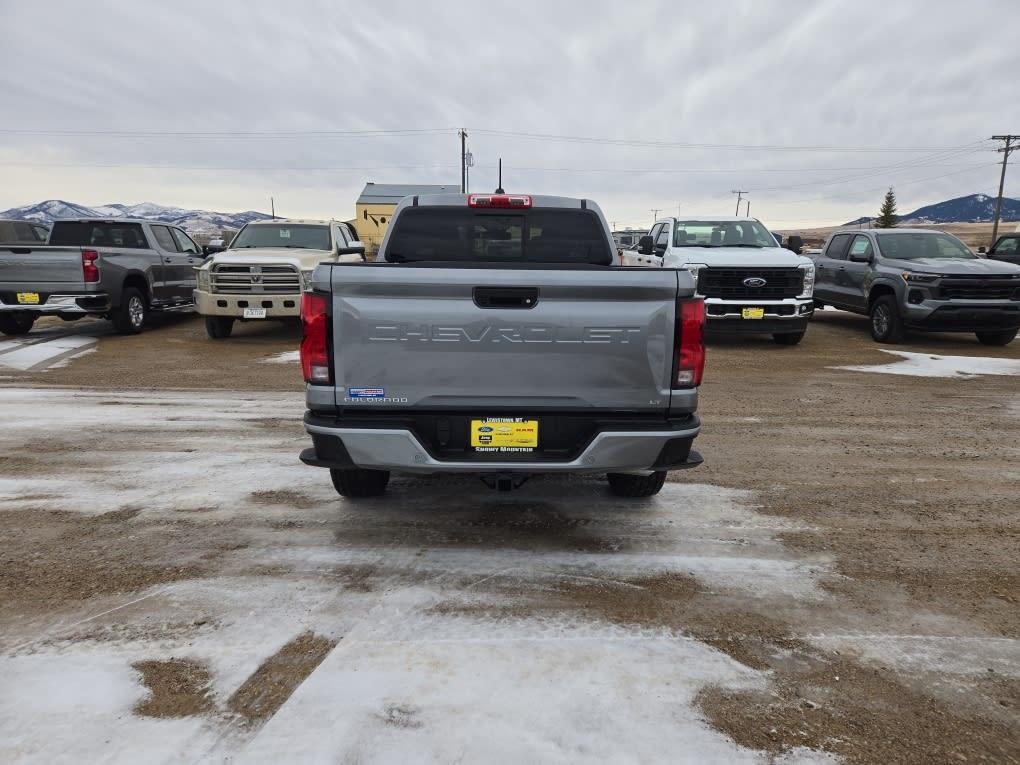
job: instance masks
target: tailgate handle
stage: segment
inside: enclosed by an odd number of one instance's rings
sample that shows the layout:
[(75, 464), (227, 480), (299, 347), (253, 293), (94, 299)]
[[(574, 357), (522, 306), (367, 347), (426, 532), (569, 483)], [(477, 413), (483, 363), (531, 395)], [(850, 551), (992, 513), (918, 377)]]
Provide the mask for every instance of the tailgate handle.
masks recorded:
[(473, 294), (474, 303), (480, 308), (493, 309), (509, 308), (514, 309), (532, 309), (538, 302), (538, 287), (483, 287), (474, 287)]

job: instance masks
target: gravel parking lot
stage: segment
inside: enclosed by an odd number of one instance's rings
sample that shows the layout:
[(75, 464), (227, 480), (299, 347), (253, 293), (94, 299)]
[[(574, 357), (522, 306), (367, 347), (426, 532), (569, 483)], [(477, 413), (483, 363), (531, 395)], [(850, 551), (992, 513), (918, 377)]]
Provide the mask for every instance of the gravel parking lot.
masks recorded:
[(78, 761), (424, 761), (925, 762), (1020, 763), (1020, 342), (990, 350), (965, 335), (917, 335), (898, 347), (873, 344), (863, 317), (823, 310), (799, 347), (778, 347), (768, 339), (712, 340), (701, 401), (703, 468), (674, 475), (660, 495), (644, 502), (613, 499), (598, 479), (534, 480), (515, 493), (495, 494), (475, 479), (398, 479), (385, 498), (353, 504), (337, 498), (326, 473), (296, 461), (305, 439), (296, 326), (246, 323), (227, 342), (210, 341), (194, 315), (164, 316), (142, 336), (114, 336), (102, 321), (42, 320), (27, 338), (0, 340), (0, 698), (0, 759), (51, 762), (73, 753)]

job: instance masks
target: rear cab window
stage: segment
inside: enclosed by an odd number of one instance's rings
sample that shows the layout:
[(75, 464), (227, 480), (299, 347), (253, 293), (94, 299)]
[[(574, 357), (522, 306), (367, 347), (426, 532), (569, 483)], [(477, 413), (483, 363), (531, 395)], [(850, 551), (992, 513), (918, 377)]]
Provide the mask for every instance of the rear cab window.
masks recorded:
[(0, 223), (0, 242), (21, 243), (44, 243), (46, 240), (45, 230), (26, 222), (14, 221), (5, 221)]
[(141, 225), (136, 223), (92, 222), (57, 222), (54, 225), (48, 244), (56, 246), (86, 246), (137, 249), (148, 249), (149, 246)]
[(825, 257), (838, 260), (845, 260), (847, 256), (847, 250), (851, 237), (849, 234), (841, 234), (833, 237), (829, 243), (825, 251)]
[(445, 262), (548, 263), (612, 265), (613, 252), (603, 230), (599, 217), (592, 211), (576, 209), (536, 208), (528, 210), (481, 210), (472, 208), (414, 207), (403, 210), (397, 218), (386, 247), (385, 258), (387, 262)]

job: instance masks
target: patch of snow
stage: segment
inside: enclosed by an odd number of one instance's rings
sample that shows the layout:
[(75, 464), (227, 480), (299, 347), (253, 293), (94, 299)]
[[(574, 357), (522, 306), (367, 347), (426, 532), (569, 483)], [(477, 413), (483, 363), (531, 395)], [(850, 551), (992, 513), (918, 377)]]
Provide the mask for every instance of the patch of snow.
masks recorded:
[(300, 362), (300, 351), (287, 351), (262, 359), (260, 363), (270, 363), (283, 364), (296, 363)]
[(981, 375), (1020, 375), (1020, 360), (988, 357), (950, 356), (881, 349), (884, 353), (902, 357), (902, 360), (885, 364), (829, 367), (834, 369), (885, 374), (926, 377), (938, 377), (960, 379), (968, 379)]
[(93, 350), (97, 342), (96, 337), (75, 335), (34, 343), (23, 340), (0, 343), (0, 366), (23, 371), (49, 365), (64, 365), (73, 357), (77, 357), (89, 350)]

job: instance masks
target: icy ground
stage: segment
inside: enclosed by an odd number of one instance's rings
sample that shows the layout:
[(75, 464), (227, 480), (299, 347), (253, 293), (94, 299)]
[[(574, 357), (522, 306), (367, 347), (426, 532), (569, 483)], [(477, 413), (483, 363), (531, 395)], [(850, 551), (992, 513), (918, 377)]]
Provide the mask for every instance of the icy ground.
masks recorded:
[[(683, 630), (627, 624), (541, 602), (570, 583), (595, 584), (613, 594), (643, 587), (629, 582), (673, 573), (693, 578), (710, 593), (802, 608), (828, 597), (817, 582), (831, 573), (828, 559), (809, 559), (784, 547), (777, 535), (798, 529), (797, 524), (756, 512), (753, 493), (688, 482), (668, 484), (660, 496), (644, 503), (611, 498), (599, 480), (532, 482), (510, 495), (493, 494), (476, 481), (395, 481), (388, 497), (356, 505), (338, 499), (324, 471), (302, 466), (301, 395), (0, 389), (0, 455), (33, 454), (45, 446), (45, 469), (9, 470), (0, 477), (0, 512), (39, 513), (40, 508), (94, 518), (120, 510), (133, 531), (119, 543), (157, 533), (166, 541), (142, 563), (199, 562), (218, 545), (215, 567), (204, 574), (127, 593), (105, 595), (0, 623), (0, 761), (9, 762), (482, 762), (590, 762), (766, 763), (766, 755), (741, 747), (708, 724), (694, 700), (703, 688), (769, 689), (769, 674), (746, 666)], [(229, 713), (230, 703), (266, 662), (301, 635), (321, 636), (328, 650), (269, 718), (245, 725)], [(209, 670), (211, 707), (178, 717), (152, 717), (138, 711), (150, 694), (133, 663), (185, 659)], [(857, 635), (838, 630), (806, 637), (839, 649), (878, 644), (886, 660), (921, 663), (937, 653), (967, 656), (967, 641), (919, 641), (917, 635)], [(1000, 672), (1017, 671), (1015, 641), (1002, 641)], [(821, 753), (795, 749), (776, 762), (830, 762)]]

